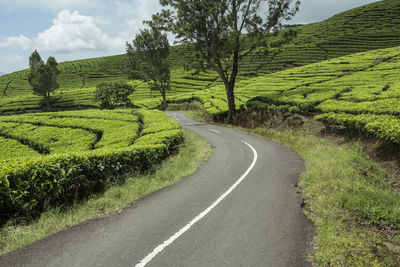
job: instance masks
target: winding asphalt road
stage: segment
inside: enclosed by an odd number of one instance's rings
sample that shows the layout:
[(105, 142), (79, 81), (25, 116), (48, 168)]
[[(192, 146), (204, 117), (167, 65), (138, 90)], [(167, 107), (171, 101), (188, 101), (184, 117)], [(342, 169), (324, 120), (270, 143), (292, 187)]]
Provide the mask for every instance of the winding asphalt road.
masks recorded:
[(304, 162), (296, 153), (276, 143), (241, 132), (193, 121), (181, 114), (169, 113), (186, 128), (207, 139), (213, 149), (212, 156), (202, 169), (174, 185), (143, 198), (120, 214), (100, 219), (91, 220), (41, 240), (27, 247), (0, 257), (0, 266), (247, 266), (311, 266), (307, 259), (311, 249), (312, 226), (303, 215), (301, 207), (301, 198), (296, 192), (295, 186), (304, 167)]

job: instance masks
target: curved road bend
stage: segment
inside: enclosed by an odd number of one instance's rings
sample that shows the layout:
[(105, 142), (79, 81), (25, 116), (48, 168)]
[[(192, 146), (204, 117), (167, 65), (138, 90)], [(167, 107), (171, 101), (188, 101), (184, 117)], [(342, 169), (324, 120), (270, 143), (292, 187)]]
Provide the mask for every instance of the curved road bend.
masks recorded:
[(276, 143), (244, 133), (216, 126), (194, 122), (182, 114), (169, 113), (186, 128), (207, 139), (213, 149), (212, 155), (207, 163), (196, 173), (167, 188), (150, 195), (140, 200), (120, 214), (83, 223), (34, 243), (27, 247), (0, 257), (0, 266), (248, 266), (311, 266), (306, 257), (310, 254), (312, 227), (303, 214), (300, 206), (301, 200), (294, 186), (304, 168), (303, 160), (294, 152)]

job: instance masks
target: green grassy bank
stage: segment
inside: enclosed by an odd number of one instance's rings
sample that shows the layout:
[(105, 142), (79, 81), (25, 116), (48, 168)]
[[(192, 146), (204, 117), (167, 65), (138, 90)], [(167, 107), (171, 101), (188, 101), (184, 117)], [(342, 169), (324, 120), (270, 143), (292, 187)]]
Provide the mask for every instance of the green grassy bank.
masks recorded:
[(315, 266), (399, 266), (400, 262), (399, 248), (400, 244), (400, 195), (396, 193), (390, 188), (385, 171), (378, 165), (361, 152), (361, 147), (357, 143), (340, 145), (326, 138), (316, 137), (304, 129), (295, 131), (291, 130), (276, 131), (272, 129), (258, 128), (250, 132), (254, 134), (272, 139), (297, 151), (306, 160), (306, 171), (301, 176), (298, 189), (305, 199), (305, 213), (315, 226), (312, 259)]

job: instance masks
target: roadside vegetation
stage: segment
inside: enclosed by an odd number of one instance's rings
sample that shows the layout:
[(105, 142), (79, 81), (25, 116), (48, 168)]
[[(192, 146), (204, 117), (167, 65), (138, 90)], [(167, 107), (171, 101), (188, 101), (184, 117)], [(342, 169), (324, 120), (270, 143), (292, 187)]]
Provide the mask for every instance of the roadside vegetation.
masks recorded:
[(387, 175), (383, 168), (362, 153), (361, 145), (356, 143), (339, 144), (327, 138), (315, 137), (306, 127), (298, 131), (257, 128), (251, 131), (254, 134), (269, 138), (284, 144), (298, 152), (306, 160), (306, 171), (302, 174), (298, 187), (299, 192), (304, 198), (305, 204), (304, 208), (306, 216), (311, 220), (315, 228), (312, 259), (314, 264), (318, 266), (398, 266), (400, 258), (400, 195), (393, 191), (387, 179)]
[(159, 111), (140, 110), (134, 113), (130, 110), (117, 110), (109, 111), (87, 110), (51, 113), (41, 113), (7, 116), (0, 117), (0, 135), (6, 148), (10, 146), (7, 141), (20, 143), (19, 154), (8, 158), (3, 154), (0, 163), (0, 213), (1, 223), (16, 216), (30, 216), (35, 217), (49, 208), (58, 205), (67, 205), (86, 198), (91, 194), (101, 191), (109, 183), (118, 182), (122, 173), (129, 171), (144, 171), (169, 156), (183, 140), (182, 128), (176, 121)]
[[(362, 153), (363, 142), (349, 141), (339, 136), (367, 137), (393, 148), (400, 147), (400, 1), (384, 0), (339, 14), (323, 22), (297, 26), (286, 25), (286, 29), (260, 38), (257, 32), (240, 35), (238, 20), (220, 13), (214, 1), (203, 1), (204, 6), (192, 6), (184, 1), (165, 0), (163, 5), (194, 13), (189, 18), (176, 16), (173, 20), (165, 20), (169, 10), (154, 17), (151, 26), (170, 30), (182, 38), (183, 45), (170, 47), (164, 34), (152, 32), (161, 39), (162, 50), (150, 49), (154, 54), (153, 67), (161, 67), (155, 75), (150, 73), (132, 80), (137, 69), (146, 69), (146, 56), (138, 57), (138, 50), (142, 45), (139, 34), (132, 45), (127, 44), (128, 63), (126, 55), (59, 63), (52, 59), (45, 65), (37, 54), (32, 54), (32, 69), (0, 76), (0, 112), (15, 114), (0, 117), (0, 222), (6, 225), (1, 229), (0, 248), (4, 253), (86, 219), (119, 211), (138, 197), (172, 183), (198, 168), (190, 163), (205, 158), (209, 148), (186, 133), (188, 140), (181, 153), (173, 157), (161, 175), (151, 170), (181, 147), (184, 133), (178, 123), (155, 109), (182, 110), (195, 119), (223, 123), (235, 121), (237, 126), (246, 126), (251, 133), (276, 140), (295, 150), (305, 159), (307, 168), (300, 180), (298, 190), (304, 197), (306, 215), (315, 225), (313, 263), (318, 266), (399, 266), (400, 258), (400, 194), (389, 183), (388, 174), (381, 166)], [(39, 65), (53, 73), (48, 91), (40, 96), (33, 95), (35, 67)], [(42, 97), (46, 97), (46, 106), (55, 109), (77, 109), (91, 107), (113, 108), (121, 103), (142, 108), (133, 112), (127, 109), (71, 111), (17, 114), (44, 109)], [(219, 15), (223, 22), (222, 29), (197, 29), (204, 22), (214, 25), (213, 18), (195, 17), (202, 8)], [(297, 1), (271, 1), (295, 5), (276, 14), (270, 25), (279, 26), (280, 17), (291, 17), (297, 10)], [(99, 89), (107, 89), (108, 96), (119, 97), (109, 88), (126, 88), (121, 101), (101, 96)], [(250, 5), (261, 1), (249, 1), (249, 8), (255, 22), (260, 22), (256, 6)], [(211, 40), (202, 40), (195, 32), (216, 37)], [(246, 6), (232, 7), (234, 11), (246, 12)], [(96, 86), (99, 103), (92, 102)], [(400, 166), (400, 156), (393, 155), (396, 166)], [(182, 162), (187, 172), (182, 173), (177, 170)], [(196, 67), (193, 71), (187, 65), (191, 59)], [(132, 179), (145, 171), (144, 179)], [(154, 87), (160, 92), (154, 94), (149, 88)], [(194, 57), (202, 57), (202, 62), (194, 61)], [(126, 72), (126, 64), (134, 66)], [(167, 86), (157, 88), (158, 82)], [(130, 197), (128, 191), (137, 192)], [(195, 47), (200, 54), (193, 52)]]
[[(400, 68), (398, 62), (400, 58), (400, 47), (385, 49), (365, 52), (308, 65), (241, 81), (237, 84), (236, 95), (236, 102), (241, 104), (243, 109), (261, 113), (287, 112), (313, 116), (328, 127), (340, 125), (352, 130), (372, 135), (378, 138), (400, 144), (399, 98), (400, 94)], [(225, 89), (221, 86), (171, 97), (171, 101), (183, 102), (195, 99), (202, 102), (206, 112), (216, 120), (224, 121), (229, 107), (224, 100)]]
[[(388, 179), (388, 174), (382, 166), (363, 153), (363, 147), (369, 144), (336, 134), (326, 134), (324, 125), (311, 119), (305, 119), (304, 125), (293, 127), (283, 123), (272, 124), (273, 119), (282, 120), (281, 114), (254, 128), (245, 128), (229, 125), (225, 125), (276, 141), (296, 151), (306, 161), (306, 170), (301, 176), (296, 190), (303, 196), (304, 202), (303, 210), (306, 216), (313, 224), (315, 233), (313, 241), (312, 262), (315, 266), (397, 266), (400, 261), (400, 194), (391, 185)], [(182, 112), (193, 119), (204, 118), (204, 111), (187, 110)], [(247, 125), (253, 125), (247, 121)]]
[(82, 203), (77, 203), (72, 206), (65, 208), (59, 208), (51, 209), (42, 214), (39, 218), (31, 222), (22, 222), (19, 220), (11, 220), (0, 229), (0, 256), (14, 250), (25, 246), (45, 237), (90, 219), (102, 217), (117, 213), (123, 212), (124, 208), (130, 205), (136, 200), (148, 194), (175, 183), (181, 179), (193, 173), (207, 160), (211, 153), (211, 149), (207, 142), (190, 132), (184, 130), (184, 142), (179, 146), (179, 150), (164, 161), (141, 173), (135, 172), (125, 174), (121, 176), (121, 181), (112, 183), (108, 185), (104, 193), (93, 195), (86, 201)]

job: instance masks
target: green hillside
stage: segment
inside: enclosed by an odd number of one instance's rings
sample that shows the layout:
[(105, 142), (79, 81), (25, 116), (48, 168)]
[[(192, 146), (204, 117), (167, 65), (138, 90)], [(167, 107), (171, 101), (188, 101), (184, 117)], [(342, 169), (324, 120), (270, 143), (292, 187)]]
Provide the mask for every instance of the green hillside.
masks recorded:
[[(237, 104), (245, 104), (248, 108), (262, 112), (298, 112), (309, 115), (317, 114), (316, 118), (328, 125), (343, 125), (351, 129), (361, 130), (380, 138), (400, 144), (400, 47), (363, 52), (291, 69), (244, 80), (238, 83), (236, 91), (236, 98)], [(228, 108), (223, 86), (216, 86), (206, 90), (173, 96), (170, 100), (179, 102), (189, 99), (199, 99), (203, 104), (207, 112), (217, 117), (226, 112)]]
[(272, 66), (264, 66), (260, 69), (264, 72), (269, 72), (281, 69), (285, 66), (300, 66), (350, 54), (365, 51), (392, 47), (400, 45), (399, 41), (400, 31), (400, 1), (394, 0), (385, 0), (353, 9), (336, 15), (322, 22), (307, 25), (294, 28), (299, 32), (298, 37), (291, 44), (284, 46), (281, 52), (276, 55), (272, 52), (273, 62)]
[[(400, 6), (400, 2), (395, 0), (385, 0), (341, 13), (323, 22), (303, 26), (295, 27), (299, 34), (293, 42), (278, 49), (272, 49), (267, 56), (261, 48), (251, 54), (240, 63), (241, 75), (238, 80), (245, 80), (252, 76), (261, 75), (296, 66), (300, 66), (350, 54), (374, 49), (392, 47), (400, 45)], [(95, 86), (102, 81), (119, 80), (127, 80), (124, 70), (125, 64), (124, 55), (113, 56), (60, 63), (61, 74), (59, 78), (60, 90), (52, 96), (53, 107), (64, 108), (62, 107), (74, 108), (82, 106), (94, 106), (92, 95)], [(172, 89), (169, 96), (190, 92), (194, 90), (202, 90), (221, 84), (215, 72), (210, 71), (197, 74), (183, 69), (183, 61), (193, 54), (182, 46), (175, 46), (171, 48), (170, 61), (172, 68)], [(0, 111), (9, 111), (38, 109), (42, 106), (41, 98), (33, 95), (27, 80), (28, 69), (0, 77)], [(136, 81), (137, 89), (132, 98), (135, 103), (144, 106), (154, 106), (155, 103), (159, 103), (158, 94), (150, 92), (146, 84)], [(272, 37), (272, 41), (278, 37)]]

